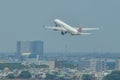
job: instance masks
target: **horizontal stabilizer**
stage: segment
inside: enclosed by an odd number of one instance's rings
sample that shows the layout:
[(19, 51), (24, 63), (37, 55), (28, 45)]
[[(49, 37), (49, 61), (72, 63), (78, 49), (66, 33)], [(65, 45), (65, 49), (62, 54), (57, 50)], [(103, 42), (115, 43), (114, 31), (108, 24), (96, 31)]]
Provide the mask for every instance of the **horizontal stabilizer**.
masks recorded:
[(82, 30), (98, 30), (100, 28), (82, 28)]
[(92, 33), (80, 33), (80, 35), (90, 35)]

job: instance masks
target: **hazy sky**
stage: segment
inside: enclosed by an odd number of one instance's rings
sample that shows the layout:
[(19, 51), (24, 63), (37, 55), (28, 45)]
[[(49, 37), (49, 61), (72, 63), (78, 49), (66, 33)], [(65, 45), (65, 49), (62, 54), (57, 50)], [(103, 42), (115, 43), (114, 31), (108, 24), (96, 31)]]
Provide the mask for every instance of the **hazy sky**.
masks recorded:
[[(45, 45), (44, 44), (45, 52), (93, 52), (94, 50), (97, 52), (102, 52), (100, 51), (107, 52), (120, 52), (120, 0), (0, 0), (0, 52), (15, 52), (16, 50), (16, 41), (22, 40), (40, 40), (44, 41)], [(69, 34), (63, 36), (59, 33), (61, 32), (55, 32), (51, 30), (42, 28), (42, 25), (53, 26), (54, 26), (53, 20), (56, 18), (61, 19), (72, 26), (77, 27), (99, 27), (102, 29), (95, 31), (89, 31), (93, 34), (92, 35), (86, 36), (72, 36)]]

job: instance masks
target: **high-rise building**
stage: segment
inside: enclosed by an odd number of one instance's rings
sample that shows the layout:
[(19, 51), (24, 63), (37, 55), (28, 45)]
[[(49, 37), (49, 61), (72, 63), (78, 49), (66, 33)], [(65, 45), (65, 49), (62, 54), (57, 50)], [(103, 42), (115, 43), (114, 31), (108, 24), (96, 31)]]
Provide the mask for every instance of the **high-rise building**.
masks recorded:
[(90, 62), (90, 67), (93, 72), (101, 72), (105, 70), (105, 61), (100, 59), (101, 60), (97, 59), (91, 59)]
[(63, 65), (64, 61), (62, 60), (56, 60), (55, 63), (55, 68), (63, 68)]
[(36, 55), (43, 56), (43, 45), (44, 45), (43, 41), (17, 41), (17, 56), (20, 57), (23, 55), (31, 55), (29, 54)]
[(41, 41), (32, 41), (31, 48), (31, 53), (34, 54), (38, 55), (43, 56), (43, 42)]
[(97, 60), (95, 59), (90, 59), (90, 67), (91, 71), (96, 72), (96, 70)]
[(120, 59), (117, 59), (116, 62), (116, 70), (120, 70)]
[(81, 71), (85, 71), (89, 69), (90, 69), (90, 61), (88, 60), (79, 60), (79, 70)]

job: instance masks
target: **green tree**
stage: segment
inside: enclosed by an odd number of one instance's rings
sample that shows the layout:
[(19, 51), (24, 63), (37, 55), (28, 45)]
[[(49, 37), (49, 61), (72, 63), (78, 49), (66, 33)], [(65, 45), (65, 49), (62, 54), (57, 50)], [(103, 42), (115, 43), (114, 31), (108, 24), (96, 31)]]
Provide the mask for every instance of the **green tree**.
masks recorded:
[(57, 78), (56, 74), (52, 74), (48, 73), (46, 75), (46, 80), (55, 80), (55, 78)]
[(104, 80), (120, 80), (120, 71), (112, 71), (111, 74), (106, 75), (103, 79)]
[(8, 74), (6, 77), (10, 79), (15, 79), (15, 75), (11, 73), (12, 74)]
[(20, 63), (0, 63), (0, 69), (2, 70), (6, 67), (10, 69), (10, 70), (17, 69), (23, 69), (27, 67), (25, 66)]
[(19, 76), (19, 78), (27, 79), (31, 78), (32, 75), (31, 74), (29, 71), (22, 71)]
[(82, 76), (82, 80), (95, 80), (95, 77), (92, 75), (85, 74)]

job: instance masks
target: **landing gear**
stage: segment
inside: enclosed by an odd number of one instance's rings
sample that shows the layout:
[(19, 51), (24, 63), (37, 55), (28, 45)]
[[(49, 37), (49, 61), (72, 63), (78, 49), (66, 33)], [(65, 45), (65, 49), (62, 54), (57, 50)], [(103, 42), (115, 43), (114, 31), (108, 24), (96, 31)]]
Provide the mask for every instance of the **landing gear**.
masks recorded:
[(65, 34), (62, 30), (61, 34), (64, 35)]
[(63, 35), (67, 33), (66, 30), (64, 33), (62, 30), (61, 34)]

